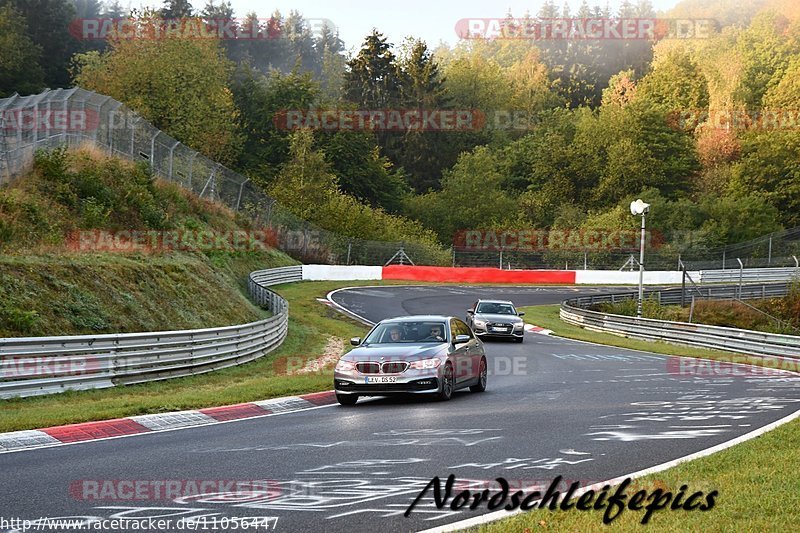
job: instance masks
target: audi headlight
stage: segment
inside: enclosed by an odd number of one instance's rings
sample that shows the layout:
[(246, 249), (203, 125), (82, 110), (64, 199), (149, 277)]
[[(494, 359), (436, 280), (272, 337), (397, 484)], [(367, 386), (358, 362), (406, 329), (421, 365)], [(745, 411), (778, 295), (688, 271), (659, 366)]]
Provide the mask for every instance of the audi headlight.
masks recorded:
[(434, 369), (438, 368), (441, 364), (441, 360), (437, 358), (427, 359), (416, 361), (410, 362), (410, 368), (413, 369), (423, 370), (428, 369)]
[(339, 360), (335, 368), (335, 371), (340, 372), (349, 372), (355, 370), (355, 364), (349, 361), (343, 360)]
[(477, 319), (473, 321), (474, 326), (479, 327), (485, 327), (486, 325), (486, 321), (484, 320), (477, 320)]

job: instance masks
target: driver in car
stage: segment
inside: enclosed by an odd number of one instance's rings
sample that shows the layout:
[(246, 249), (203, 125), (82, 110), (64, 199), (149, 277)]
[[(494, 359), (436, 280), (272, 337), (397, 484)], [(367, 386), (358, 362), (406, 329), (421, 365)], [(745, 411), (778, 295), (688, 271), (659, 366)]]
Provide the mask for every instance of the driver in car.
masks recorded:
[(425, 340), (434, 340), (443, 341), (444, 339), (442, 329), (440, 325), (433, 325), (430, 329), (430, 333)]
[(403, 333), (402, 335), (402, 330), (398, 327), (394, 327), (390, 329), (390, 338), (392, 342), (400, 342), (402, 339)]

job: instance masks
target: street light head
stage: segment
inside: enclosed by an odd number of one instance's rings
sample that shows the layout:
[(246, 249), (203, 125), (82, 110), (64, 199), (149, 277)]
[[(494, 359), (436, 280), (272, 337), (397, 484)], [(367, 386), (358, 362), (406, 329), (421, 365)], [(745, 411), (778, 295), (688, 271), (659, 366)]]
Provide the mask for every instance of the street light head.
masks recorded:
[(643, 215), (649, 212), (650, 204), (645, 203), (640, 199), (639, 199), (631, 203), (630, 207), (632, 215)]

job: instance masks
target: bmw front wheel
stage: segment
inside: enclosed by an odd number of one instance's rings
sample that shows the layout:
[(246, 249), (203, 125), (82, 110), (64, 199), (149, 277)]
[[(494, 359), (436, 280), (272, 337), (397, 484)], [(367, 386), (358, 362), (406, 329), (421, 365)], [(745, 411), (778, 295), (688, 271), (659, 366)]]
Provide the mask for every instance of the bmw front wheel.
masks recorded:
[(454, 373), (452, 364), (447, 361), (443, 372), (441, 389), (438, 394), (438, 399), (442, 401), (450, 400), (452, 396), (455, 386)]

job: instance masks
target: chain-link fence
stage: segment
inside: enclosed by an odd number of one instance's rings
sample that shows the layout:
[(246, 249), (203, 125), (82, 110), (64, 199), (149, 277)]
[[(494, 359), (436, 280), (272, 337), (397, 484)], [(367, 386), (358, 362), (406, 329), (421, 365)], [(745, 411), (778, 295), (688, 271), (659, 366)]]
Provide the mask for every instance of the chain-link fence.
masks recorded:
[(251, 217), (258, 226), (273, 229), (280, 248), (302, 262), (374, 265), (387, 263), (401, 248), (418, 264), (450, 264), (450, 251), (444, 248), (414, 243), (375, 241), (351, 238), (327, 231), (297, 217), (266, 194), (247, 178), (209, 159), (161, 131), (116, 100), (80, 88), (47, 90), (37, 95), (0, 99), (0, 185), (8, 183), (30, 168), (35, 151), (64, 145), (78, 147), (87, 143), (115, 155), (138, 161), (147, 161), (158, 177), (178, 183), (203, 198), (220, 202), (235, 211)]
[[(9, 182), (29, 169), (36, 150), (64, 145), (77, 147), (88, 143), (115, 155), (138, 161), (147, 161), (157, 175), (191, 190), (200, 197), (220, 202), (237, 212), (250, 216), (258, 226), (274, 229), (280, 248), (299, 260), (308, 263), (380, 265), (399, 258), (407, 258), (419, 265), (488, 266), (510, 269), (538, 268), (559, 269), (638, 269), (638, 253), (588, 249), (525, 251), (518, 249), (485, 249), (456, 246), (446, 248), (414, 243), (375, 241), (351, 238), (327, 231), (297, 217), (266, 194), (247, 178), (207, 158), (159, 130), (118, 101), (80, 88), (49, 90), (37, 95), (0, 99), (0, 186)], [(647, 250), (645, 263), (648, 270), (672, 270), (680, 268), (681, 261), (691, 270), (730, 268), (739, 268), (739, 259), (745, 267), (795, 266), (800, 253), (800, 227), (724, 248), (704, 249), (688, 246)]]

